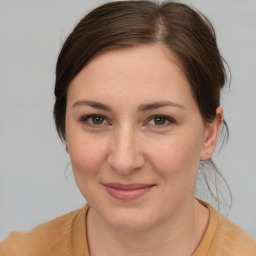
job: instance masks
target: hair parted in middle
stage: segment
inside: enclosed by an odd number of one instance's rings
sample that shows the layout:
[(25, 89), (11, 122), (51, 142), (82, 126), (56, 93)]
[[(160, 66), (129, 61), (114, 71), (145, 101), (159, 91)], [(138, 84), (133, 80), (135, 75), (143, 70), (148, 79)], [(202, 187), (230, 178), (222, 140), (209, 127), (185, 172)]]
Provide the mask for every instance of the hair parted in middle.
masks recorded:
[(66, 97), (68, 86), (71, 81), (88, 63), (88, 62), (101, 53), (108, 50), (113, 49), (137, 46), (143, 44), (161, 44), (167, 47), (175, 54), (182, 65), (182, 68), (188, 79), (197, 102), (202, 116), (204, 120), (210, 122), (215, 118), (216, 113), (216, 109), (220, 104), (220, 91), (226, 81), (226, 74), (223, 62), (217, 46), (215, 34), (213, 27), (206, 17), (184, 4), (169, 2), (163, 3), (159, 5), (150, 1), (118, 1), (105, 4), (95, 9), (88, 14), (80, 21), (66, 40), (59, 55), (56, 70), (56, 78), (55, 91), (56, 101), (54, 110), (54, 114), (57, 130), (61, 138), (65, 141), (65, 123)]

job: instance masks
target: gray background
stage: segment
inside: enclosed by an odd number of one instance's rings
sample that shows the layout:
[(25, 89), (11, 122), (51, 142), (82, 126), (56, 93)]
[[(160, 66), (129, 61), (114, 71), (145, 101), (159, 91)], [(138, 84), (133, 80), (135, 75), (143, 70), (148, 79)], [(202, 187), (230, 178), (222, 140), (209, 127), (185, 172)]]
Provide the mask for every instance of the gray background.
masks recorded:
[[(28, 231), (37, 224), (82, 206), (85, 202), (75, 185), (65, 148), (58, 138), (54, 126), (52, 115), (55, 64), (61, 44), (69, 33), (85, 12), (107, 1), (57, 0), (0, 0), (0, 179), (0, 241), (13, 230)], [(192, 0), (188, 1), (209, 17), (215, 27), (221, 52), (229, 64), (233, 75), (231, 86), (224, 94), (222, 103), (224, 107), (226, 120), (229, 124), (231, 135), (229, 143), (217, 157), (217, 161), (229, 184), (233, 195), (233, 206), (229, 214), (229, 218), (240, 226), (256, 239), (256, 97), (256, 0), (239, 1), (229, 0)]]

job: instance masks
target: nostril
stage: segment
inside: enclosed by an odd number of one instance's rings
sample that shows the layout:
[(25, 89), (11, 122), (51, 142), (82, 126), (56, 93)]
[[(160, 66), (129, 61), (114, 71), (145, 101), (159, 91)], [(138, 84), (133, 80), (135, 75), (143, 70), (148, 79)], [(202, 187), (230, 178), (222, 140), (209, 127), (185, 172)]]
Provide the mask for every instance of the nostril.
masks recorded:
[(113, 170), (118, 173), (123, 174), (129, 174), (134, 172), (137, 171), (143, 167), (145, 162), (144, 157), (142, 154), (134, 152), (134, 154), (132, 155), (121, 155), (119, 151), (118, 153), (114, 154), (111, 154), (109, 157), (108, 162), (112, 170)]

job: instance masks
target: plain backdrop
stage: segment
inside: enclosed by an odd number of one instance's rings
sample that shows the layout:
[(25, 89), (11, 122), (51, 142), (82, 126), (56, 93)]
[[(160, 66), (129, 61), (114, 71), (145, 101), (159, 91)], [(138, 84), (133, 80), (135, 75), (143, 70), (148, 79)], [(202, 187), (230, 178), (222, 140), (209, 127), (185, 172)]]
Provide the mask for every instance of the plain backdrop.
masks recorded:
[[(86, 12), (106, 1), (84, 0), (0, 0), (0, 240), (7, 236), (12, 230), (28, 231), (36, 225), (47, 220), (83, 206), (85, 202), (75, 184), (65, 147), (57, 137), (52, 116), (52, 111), (54, 100), (53, 96), (56, 60), (62, 43), (77, 23)], [(216, 30), (220, 50), (231, 68), (232, 78), (230, 90), (226, 90), (222, 98), (222, 103), (230, 130), (230, 138), (229, 142), (216, 159), (229, 185), (233, 195), (233, 205), (228, 217), (244, 229), (256, 240), (256, 28), (256, 0), (237, 1), (231, 0), (192, 0), (184, 2), (190, 3), (207, 16), (212, 22)]]

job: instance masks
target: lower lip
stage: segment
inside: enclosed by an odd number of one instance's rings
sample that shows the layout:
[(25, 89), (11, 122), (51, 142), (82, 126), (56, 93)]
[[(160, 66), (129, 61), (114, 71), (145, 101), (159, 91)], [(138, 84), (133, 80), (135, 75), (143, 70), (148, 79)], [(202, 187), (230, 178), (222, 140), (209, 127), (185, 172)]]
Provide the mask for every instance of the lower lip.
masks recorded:
[(114, 197), (116, 199), (124, 201), (128, 201), (137, 199), (141, 197), (148, 192), (153, 188), (153, 186), (149, 186), (149, 187), (135, 189), (127, 190), (123, 190), (111, 187), (105, 186), (106, 190), (110, 196)]

